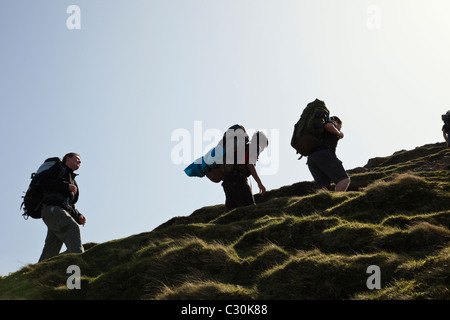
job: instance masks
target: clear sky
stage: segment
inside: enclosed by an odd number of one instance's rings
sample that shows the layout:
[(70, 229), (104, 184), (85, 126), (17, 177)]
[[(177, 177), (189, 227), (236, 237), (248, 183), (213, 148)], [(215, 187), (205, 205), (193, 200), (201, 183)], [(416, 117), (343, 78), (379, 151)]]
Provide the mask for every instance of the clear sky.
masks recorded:
[[(6, 0), (0, 2), (0, 91), (1, 191), (0, 275), (5, 275), (39, 259), (47, 230), (42, 220), (23, 220), (20, 209), (21, 197), (28, 186), (30, 176), (46, 158), (74, 151), (80, 154), (83, 162), (77, 179), (80, 189), (79, 209), (87, 218), (86, 226), (81, 229), (83, 242), (104, 242), (151, 230), (174, 216), (189, 215), (197, 208), (224, 203), (222, 186), (205, 179), (187, 177), (182, 170), (211, 146), (219, 134), (235, 123), (243, 124), (249, 131), (265, 130), (270, 140), (269, 149), (263, 153), (257, 166), (262, 180), (268, 190), (312, 179), (303, 158), (300, 162), (290, 144), (293, 127), (305, 105), (317, 98), (324, 100), (332, 113), (343, 120), (344, 139), (339, 142), (337, 153), (347, 169), (364, 166), (371, 157), (389, 155), (393, 152), (443, 140), (440, 115), (450, 109), (450, 2), (446, 0), (314, 0), (98, 0), (44, 1)], [(76, 5), (80, 12), (68, 10), (71, 5)], [(257, 184), (252, 180), (253, 192), (258, 192)]]

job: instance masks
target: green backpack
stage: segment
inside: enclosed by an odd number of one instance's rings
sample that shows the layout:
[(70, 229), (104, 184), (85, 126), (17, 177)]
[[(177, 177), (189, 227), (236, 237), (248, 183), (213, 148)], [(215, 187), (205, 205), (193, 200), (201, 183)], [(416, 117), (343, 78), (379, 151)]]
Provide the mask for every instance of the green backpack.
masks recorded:
[(297, 154), (301, 154), (300, 160), (304, 156), (308, 156), (312, 151), (321, 145), (322, 140), (322, 136), (324, 132), (324, 126), (329, 119), (330, 115), (329, 111), (323, 101), (316, 99), (316, 100), (308, 104), (303, 111), (299, 120), (295, 125), (291, 141), (291, 145), (297, 152)]

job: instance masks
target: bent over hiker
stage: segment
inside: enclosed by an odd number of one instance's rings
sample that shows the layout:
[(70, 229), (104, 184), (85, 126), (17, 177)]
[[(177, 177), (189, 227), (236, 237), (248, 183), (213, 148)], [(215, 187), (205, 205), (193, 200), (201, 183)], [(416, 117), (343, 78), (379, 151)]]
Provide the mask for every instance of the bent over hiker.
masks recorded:
[[(248, 183), (248, 177), (251, 175), (257, 183), (262, 195), (266, 192), (266, 188), (262, 183), (255, 168), (257, 160), (260, 154), (268, 145), (268, 141), (267, 137), (264, 133), (259, 131), (254, 133), (249, 143), (247, 143), (248, 137), (243, 126), (234, 125), (228, 130), (224, 137), (226, 152), (226, 157), (228, 157), (223, 166), (225, 174), (223, 178), (222, 186), (226, 197), (226, 212), (230, 211), (235, 208), (255, 204), (254, 198), (250, 187)], [(233, 144), (234, 148), (230, 145)]]
[(51, 168), (48, 174), (42, 184), (45, 196), (43, 202), (41, 212), (42, 218), (48, 229), (43, 250), (39, 260), (40, 261), (50, 258), (59, 254), (63, 243), (67, 246), (67, 253), (81, 253), (85, 250), (82, 245), (79, 224), (84, 225), (87, 219), (75, 209), (75, 204), (78, 200), (79, 196), (78, 186), (75, 180), (76, 174), (73, 172), (80, 168), (81, 164), (81, 159), (79, 155), (75, 153), (70, 153), (65, 155), (61, 164)]
[(341, 161), (336, 157), (336, 148), (339, 140), (343, 138), (344, 134), (340, 131), (342, 127), (342, 122), (338, 117), (334, 116), (327, 121), (324, 126), (324, 131), (322, 135), (322, 140), (321, 145), (311, 152), (308, 156), (307, 164), (312, 175), (316, 183), (316, 190), (324, 189), (325, 190), (330, 190), (331, 186), (331, 182), (335, 182), (335, 191), (346, 191), (350, 183), (350, 179), (343, 166)]

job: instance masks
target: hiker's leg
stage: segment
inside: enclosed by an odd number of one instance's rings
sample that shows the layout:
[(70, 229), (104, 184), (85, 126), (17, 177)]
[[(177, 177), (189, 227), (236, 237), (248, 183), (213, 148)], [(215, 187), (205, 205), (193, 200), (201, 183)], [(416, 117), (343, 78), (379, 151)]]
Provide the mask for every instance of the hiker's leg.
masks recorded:
[(67, 247), (67, 253), (81, 253), (85, 251), (82, 245), (80, 229), (78, 225), (70, 214), (66, 210), (62, 209), (60, 210), (61, 218), (61, 227), (62, 227), (61, 231), (57, 234)]
[(68, 230), (64, 232), (63, 241), (67, 248), (67, 253), (83, 253), (84, 249), (82, 243), (80, 229), (78, 224), (72, 219), (73, 222), (70, 222), (70, 224)]
[(236, 205), (239, 207), (251, 205), (255, 204), (254, 198), (250, 187), (248, 183), (248, 179), (246, 177), (242, 177), (238, 179), (237, 179), (235, 187), (236, 193)]
[(224, 179), (222, 184), (226, 197), (226, 202), (227, 212), (235, 208), (254, 204), (254, 198), (249, 185), (246, 177), (234, 176), (229, 176)]
[(61, 249), (63, 242), (57, 237), (53, 231), (55, 227), (55, 223), (53, 215), (51, 213), (51, 206), (43, 205), (41, 212), (42, 218), (48, 229), (44, 247), (40, 257), (39, 262), (52, 257), (58, 255)]
[(324, 161), (326, 158), (326, 162), (321, 167), (322, 172), (333, 182), (336, 184), (335, 191), (346, 191), (350, 183), (350, 179), (342, 164), (342, 162), (336, 157), (335, 153), (329, 150), (326, 150), (326, 157), (324, 157)]
[(350, 179), (349, 177), (341, 180), (336, 184), (335, 191), (339, 192), (343, 192), (346, 191), (350, 183)]
[(234, 199), (233, 187), (230, 178), (227, 177), (223, 180), (222, 185), (225, 195), (225, 200), (226, 212), (228, 212), (237, 207)]
[(51, 232), (61, 241), (66, 245), (67, 249), (67, 253), (80, 253), (85, 252), (81, 242), (81, 236), (79, 226), (66, 210), (60, 207), (56, 206), (46, 206), (45, 211), (43, 208), (43, 219), (46, 224)]
[(329, 190), (331, 187), (331, 181), (329, 177), (324, 173), (322, 168), (326, 167), (327, 163), (328, 156), (326, 154), (325, 150), (319, 150), (308, 156), (307, 164), (311, 174), (316, 184), (316, 191), (325, 190)]
[(48, 229), (44, 247), (40, 256), (39, 261), (40, 262), (47, 259), (52, 257), (58, 255), (61, 249), (63, 242), (49, 229)]

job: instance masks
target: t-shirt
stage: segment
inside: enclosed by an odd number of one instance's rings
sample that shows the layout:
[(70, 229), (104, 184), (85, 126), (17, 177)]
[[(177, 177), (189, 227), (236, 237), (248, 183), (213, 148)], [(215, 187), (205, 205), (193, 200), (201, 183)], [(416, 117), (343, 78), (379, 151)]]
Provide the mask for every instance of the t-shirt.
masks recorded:
[[(339, 139), (340, 138), (336, 135), (332, 133), (325, 130), (323, 135), (322, 138), (322, 142), (321, 146), (323, 147), (327, 147), (328, 148), (335, 153)], [(334, 122), (333, 121), (329, 121), (326, 123), (332, 123), (334, 126)]]

